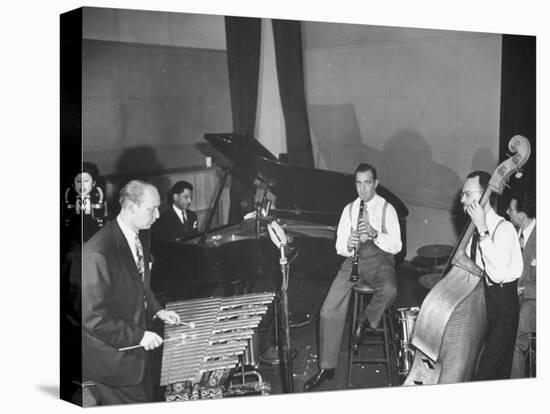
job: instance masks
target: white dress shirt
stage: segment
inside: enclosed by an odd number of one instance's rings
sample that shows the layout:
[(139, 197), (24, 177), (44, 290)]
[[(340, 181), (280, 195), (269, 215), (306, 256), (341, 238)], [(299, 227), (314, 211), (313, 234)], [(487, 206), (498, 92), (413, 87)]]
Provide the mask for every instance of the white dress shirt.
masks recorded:
[(183, 224), (187, 219), (185, 211), (180, 209), (173, 204), (172, 203), (172, 207), (175, 212), (182, 222)]
[(121, 218), (119, 214), (116, 220), (124, 235), (132, 252), (136, 266), (138, 263), (138, 259), (135, 239), (138, 234), (132, 230)]
[(536, 220), (537, 219), (533, 218), (527, 227), (524, 229), (523, 230), (524, 245), (528, 243), (527, 242), (536, 224)]
[[(384, 251), (391, 254), (396, 254), (400, 252), (402, 248), (400, 229), (397, 213), (392, 205), (389, 202), (386, 209), (385, 228), (387, 233), (382, 233), (382, 220), (383, 208), (386, 200), (377, 194), (373, 198), (365, 203), (370, 225), (378, 232), (378, 237), (374, 240), (374, 244)], [(360, 203), (360, 197), (347, 205), (342, 212), (337, 231), (336, 250), (339, 255), (349, 257), (354, 253), (347, 250), (347, 242), (351, 232), (356, 230)], [(350, 204), (351, 206), (351, 218), (350, 215)]]
[[(507, 283), (519, 279), (523, 270), (523, 262), (518, 235), (512, 223), (505, 221), (498, 225), (504, 219), (500, 216), (491, 208), (486, 214), (486, 224), (490, 235), (479, 242), (476, 258), (476, 263), (480, 268), (484, 270), (489, 277), (488, 284), (497, 283)], [(471, 238), (467, 245), (466, 252), (470, 252)]]

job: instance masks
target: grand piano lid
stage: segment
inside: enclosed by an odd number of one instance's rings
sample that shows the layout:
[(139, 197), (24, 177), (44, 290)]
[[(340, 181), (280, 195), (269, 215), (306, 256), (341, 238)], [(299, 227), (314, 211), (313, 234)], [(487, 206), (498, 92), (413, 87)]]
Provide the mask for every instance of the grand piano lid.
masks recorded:
[[(233, 163), (233, 172), (248, 178), (255, 178), (268, 185), (270, 190), (277, 198), (277, 210), (287, 210), (287, 217), (303, 216), (302, 218), (330, 224), (335, 224), (346, 204), (355, 199), (357, 195), (352, 175), (334, 171), (291, 166), (281, 162), (255, 138), (242, 134), (219, 133), (215, 134), (205, 134), (204, 139)], [(409, 214), (408, 210), (404, 203), (395, 195), (382, 185), (378, 185), (377, 193), (393, 205), (399, 217), (404, 218)]]
[[(207, 247), (218, 247), (229, 243), (233, 243), (253, 239), (269, 239), (270, 237), (267, 229), (264, 224), (260, 228), (259, 234), (256, 233), (256, 226), (255, 219), (247, 219), (236, 225), (223, 226), (210, 231), (203, 240), (196, 236), (180, 240), (177, 242), (192, 245), (202, 244)], [(335, 226), (323, 225), (301, 220), (285, 219), (278, 219), (279, 224), (287, 236), (293, 239), (299, 238), (336, 239)]]

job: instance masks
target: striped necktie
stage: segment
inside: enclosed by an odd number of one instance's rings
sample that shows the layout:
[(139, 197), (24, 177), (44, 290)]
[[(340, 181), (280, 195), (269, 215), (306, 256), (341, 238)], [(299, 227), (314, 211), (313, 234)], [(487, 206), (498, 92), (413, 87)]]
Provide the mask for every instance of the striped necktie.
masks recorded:
[(470, 254), (469, 256), (471, 260), (475, 263), (476, 263), (477, 248), (479, 240), (479, 234), (477, 230), (475, 230), (473, 235), (472, 238), (470, 249)]
[(144, 274), (145, 270), (143, 252), (143, 248), (138, 236), (136, 233), (135, 242), (136, 251), (137, 259), (137, 263), (136, 263), (140, 276), (142, 283), (144, 280)]
[[(365, 201), (363, 204), (363, 210), (358, 212), (362, 218), (365, 223), (369, 222), (369, 219), (367, 207), (367, 203)], [(368, 240), (368, 235), (366, 229), (364, 229), (360, 234), (360, 240), (362, 244)]]
[[(145, 268), (144, 261), (143, 248), (138, 235), (136, 234), (135, 242), (137, 259), (137, 265), (138, 271), (140, 275), (141, 282), (144, 283), (144, 278)], [(147, 300), (145, 294), (143, 296), (144, 309), (146, 310), (148, 309), (148, 305)]]
[(521, 250), (523, 250), (525, 246), (525, 241), (524, 237), (523, 230), (520, 230), (519, 237), (519, 241)]

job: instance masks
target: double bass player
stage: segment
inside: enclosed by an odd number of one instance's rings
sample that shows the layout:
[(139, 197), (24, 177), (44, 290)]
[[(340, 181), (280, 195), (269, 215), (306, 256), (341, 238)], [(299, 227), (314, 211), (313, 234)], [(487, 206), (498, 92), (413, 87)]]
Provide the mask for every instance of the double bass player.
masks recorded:
[(483, 349), (472, 380), (489, 380), (510, 378), (519, 313), (519, 306), (517, 294), (517, 282), (522, 273), (523, 264), (519, 240), (513, 225), (495, 212), (493, 206), (496, 194), (492, 194), (489, 202), (482, 207), (479, 203), (492, 177), (485, 171), (474, 171), (467, 176), (461, 192), (461, 201), (464, 210), (470, 217), (476, 229), (466, 248), (466, 253), (484, 272), (483, 277), (485, 301), (487, 317), (487, 330)]

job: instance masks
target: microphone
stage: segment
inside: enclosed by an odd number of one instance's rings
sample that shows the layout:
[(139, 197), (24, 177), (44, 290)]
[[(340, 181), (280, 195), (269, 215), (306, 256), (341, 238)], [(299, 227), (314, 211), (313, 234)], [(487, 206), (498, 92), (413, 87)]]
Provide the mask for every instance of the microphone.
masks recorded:
[(285, 247), (288, 241), (285, 233), (281, 226), (277, 222), (276, 220), (272, 220), (267, 226), (271, 240), (278, 248)]

